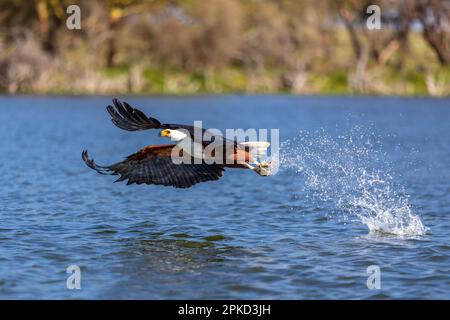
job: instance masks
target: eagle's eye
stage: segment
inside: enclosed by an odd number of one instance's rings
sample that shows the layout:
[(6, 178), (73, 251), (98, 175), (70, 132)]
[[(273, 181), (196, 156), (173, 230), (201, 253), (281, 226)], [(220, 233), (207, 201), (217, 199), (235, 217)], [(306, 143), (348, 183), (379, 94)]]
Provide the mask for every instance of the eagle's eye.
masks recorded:
[(169, 129), (164, 129), (166, 130), (162, 130), (160, 133), (160, 136), (165, 137), (170, 137), (171, 132), (170, 131)]

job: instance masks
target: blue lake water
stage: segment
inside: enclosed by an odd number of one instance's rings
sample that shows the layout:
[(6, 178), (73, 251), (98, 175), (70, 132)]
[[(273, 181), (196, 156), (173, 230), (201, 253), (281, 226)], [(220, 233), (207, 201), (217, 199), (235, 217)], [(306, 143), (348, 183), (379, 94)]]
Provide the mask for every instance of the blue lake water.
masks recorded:
[[(266, 178), (245, 170), (228, 169), (221, 180), (196, 185), (189, 189), (114, 183), (115, 177), (99, 175), (85, 166), (80, 155), (86, 148), (99, 164), (112, 164), (145, 145), (168, 142), (153, 132), (127, 132), (114, 127), (105, 109), (110, 97), (0, 97), (0, 298), (68, 299), (219, 299), (387, 299), (392, 298), (449, 299), (450, 293), (450, 100), (417, 98), (251, 96), (159, 97), (128, 97), (123, 99), (162, 121), (191, 124), (195, 120), (203, 120), (204, 127), (225, 128), (280, 128), (279, 172)], [(81, 290), (69, 290), (66, 285), (68, 265), (78, 265), (81, 270)], [(381, 289), (369, 289), (367, 268), (374, 265), (380, 269)]]

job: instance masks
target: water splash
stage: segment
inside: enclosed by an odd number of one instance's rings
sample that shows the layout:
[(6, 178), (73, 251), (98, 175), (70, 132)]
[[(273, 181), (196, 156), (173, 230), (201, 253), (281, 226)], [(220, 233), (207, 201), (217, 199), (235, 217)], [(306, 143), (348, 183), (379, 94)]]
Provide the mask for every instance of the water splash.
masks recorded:
[(305, 194), (313, 197), (315, 201), (331, 207), (332, 211), (343, 215), (343, 219), (356, 218), (367, 226), (371, 233), (385, 233), (400, 236), (417, 236), (424, 235), (428, 229), (423, 225), (419, 216), (413, 212), (408, 195), (401, 186), (396, 184), (389, 170), (392, 167), (387, 160), (386, 154), (382, 151), (380, 139), (373, 134), (368, 134), (364, 128), (355, 127), (346, 134), (335, 137), (322, 130), (312, 133), (302, 132), (295, 138), (282, 143), (279, 156), (281, 169), (294, 170), (301, 179)]

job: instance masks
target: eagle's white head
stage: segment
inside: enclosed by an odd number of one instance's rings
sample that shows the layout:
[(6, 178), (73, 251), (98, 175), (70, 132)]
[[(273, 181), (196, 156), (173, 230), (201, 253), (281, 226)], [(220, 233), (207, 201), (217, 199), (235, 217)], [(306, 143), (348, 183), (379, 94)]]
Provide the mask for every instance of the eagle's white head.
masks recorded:
[(187, 135), (183, 132), (178, 130), (172, 129), (165, 129), (160, 132), (160, 136), (164, 137), (168, 137), (172, 140), (170, 141), (176, 142), (180, 141), (187, 137)]

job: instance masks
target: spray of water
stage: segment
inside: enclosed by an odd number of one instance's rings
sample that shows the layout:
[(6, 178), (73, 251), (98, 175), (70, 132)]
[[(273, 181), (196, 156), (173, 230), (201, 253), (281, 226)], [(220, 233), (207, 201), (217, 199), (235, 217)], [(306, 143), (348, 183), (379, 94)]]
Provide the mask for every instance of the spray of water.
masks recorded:
[(302, 132), (295, 138), (284, 142), (280, 149), (280, 169), (295, 171), (297, 177), (301, 178), (305, 193), (314, 198), (316, 202), (326, 204), (327, 208), (331, 208), (332, 213), (340, 213), (345, 220), (355, 218), (367, 226), (370, 232), (384, 233), (402, 236), (417, 236), (424, 235), (428, 229), (422, 224), (419, 216), (413, 212), (409, 197), (400, 186), (396, 184), (390, 170), (391, 166), (387, 160), (386, 154), (382, 151), (380, 139), (373, 134), (368, 134), (366, 130), (360, 127), (355, 127), (346, 134), (338, 136), (332, 136), (324, 131), (320, 131), (312, 133)]

